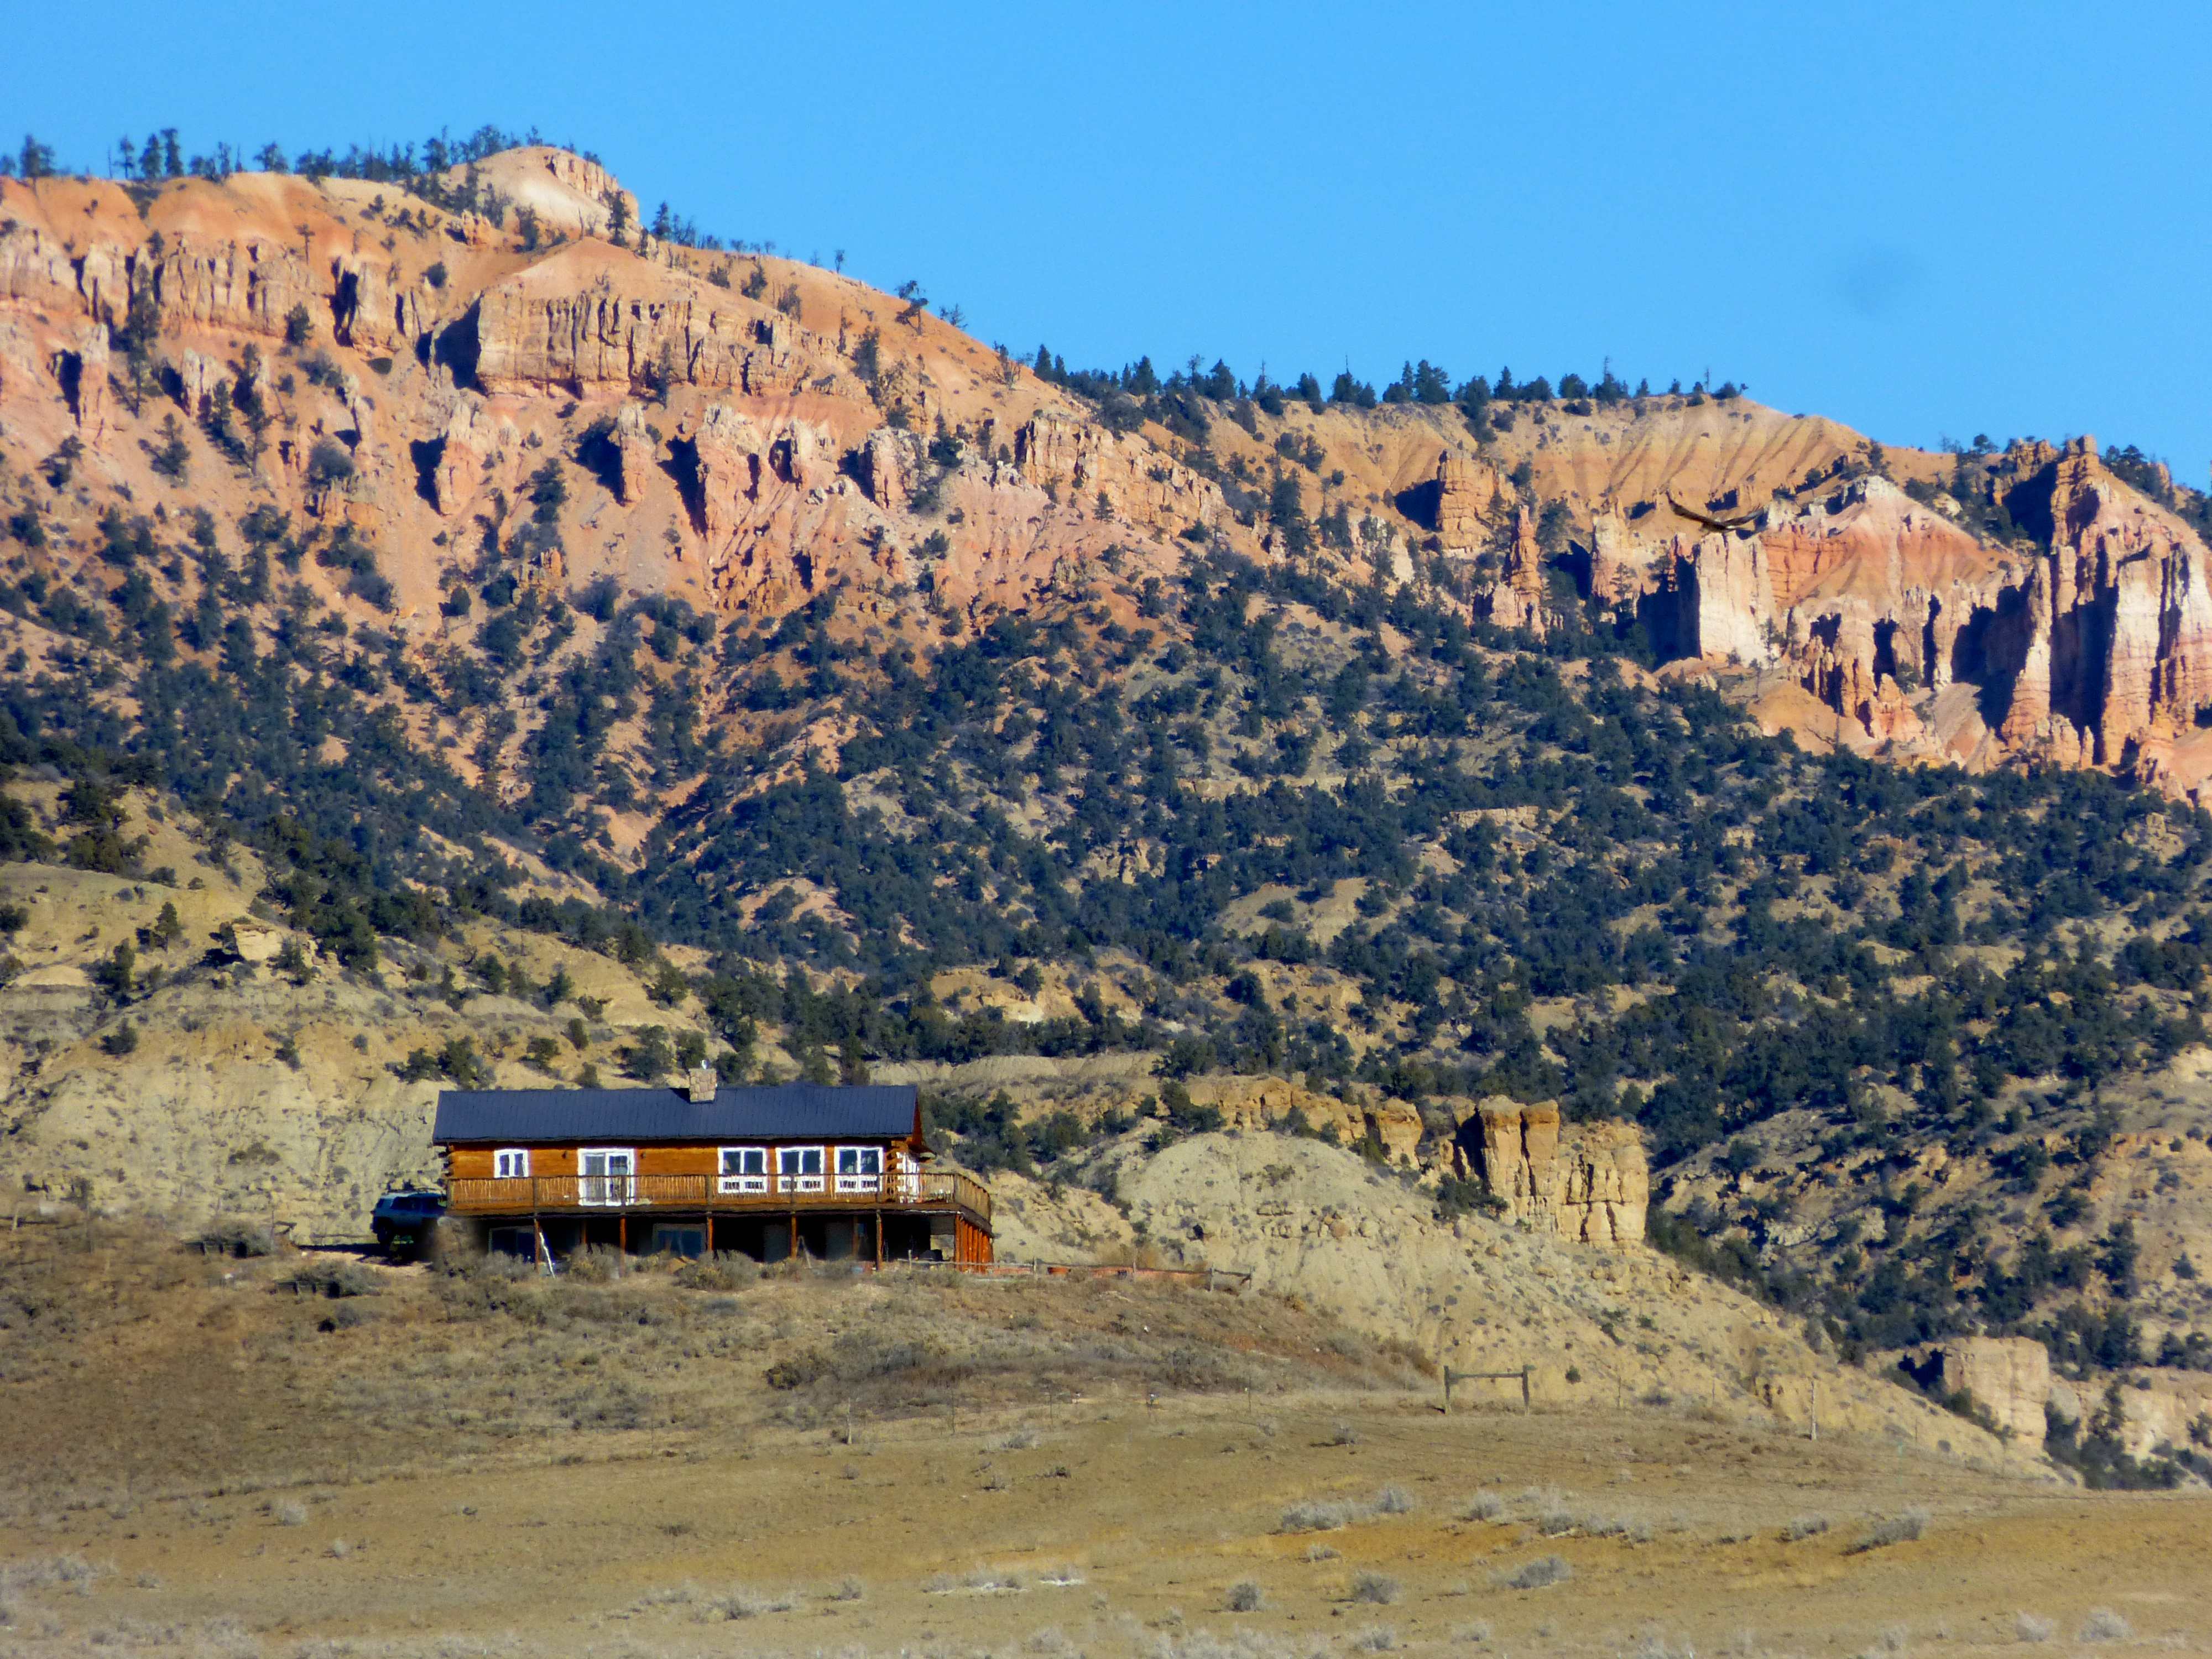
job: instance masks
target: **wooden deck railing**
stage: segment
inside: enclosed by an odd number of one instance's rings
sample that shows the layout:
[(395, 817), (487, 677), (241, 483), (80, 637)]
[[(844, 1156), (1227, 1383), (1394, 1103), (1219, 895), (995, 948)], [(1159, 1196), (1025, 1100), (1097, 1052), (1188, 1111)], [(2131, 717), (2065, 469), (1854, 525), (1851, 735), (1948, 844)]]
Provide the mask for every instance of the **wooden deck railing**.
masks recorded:
[(946, 1203), (968, 1210), (988, 1225), (992, 1217), (992, 1198), (987, 1188), (972, 1177), (957, 1171), (925, 1171), (919, 1176), (920, 1190), (919, 1203), (940, 1206)]
[[(840, 1190), (839, 1176), (765, 1177), (765, 1191), (723, 1190), (744, 1179), (707, 1175), (577, 1176), (453, 1179), (448, 1182), (447, 1211), (459, 1214), (640, 1210), (787, 1212), (794, 1209), (849, 1208), (855, 1210), (962, 1209), (988, 1228), (992, 1214), (991, 1196), (983, 1184), (958, 1171), (925, 1171), (903, 1182), (891, 1176), (866, 1190)], [(852, 1188), (860, 1183), (848, 1177), (842, 1184)]]

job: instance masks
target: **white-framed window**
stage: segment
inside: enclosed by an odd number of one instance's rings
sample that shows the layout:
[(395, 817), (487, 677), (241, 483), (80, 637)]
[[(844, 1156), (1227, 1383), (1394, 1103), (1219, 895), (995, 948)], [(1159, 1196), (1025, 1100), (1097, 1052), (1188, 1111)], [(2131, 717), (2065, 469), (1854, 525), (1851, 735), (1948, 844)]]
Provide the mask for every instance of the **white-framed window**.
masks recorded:
[(882, 1149), (876, 1146), (842, 1146), (836, 1149), (836, 1191), (842, 1194), (880, 1193), (883, 1187)]
[(723, 1194), (764, 1194), (769, 1191), (767, 1148), (760, 1146), (726, 1146), (720, 1149), (719, 1190)]
[(579, 1150), (579, 1202), (584, 1205), (620, 1206), (634, 1201), (636, 1194), (635, 1154), (632, 1149), (594, 1148)]
[(497, 1150), (495, 1154), (495, 1177), (500, 1179), (527, 1178), (531, 1173), (530, 1152), (527, 1149), (509, 1148)]
[(824, 1149), (818, 1146), (784, 1146), (777, 1149), (777, 1170), (780, 1190), (787, 1193), (819, 1193), (825, 1190)]

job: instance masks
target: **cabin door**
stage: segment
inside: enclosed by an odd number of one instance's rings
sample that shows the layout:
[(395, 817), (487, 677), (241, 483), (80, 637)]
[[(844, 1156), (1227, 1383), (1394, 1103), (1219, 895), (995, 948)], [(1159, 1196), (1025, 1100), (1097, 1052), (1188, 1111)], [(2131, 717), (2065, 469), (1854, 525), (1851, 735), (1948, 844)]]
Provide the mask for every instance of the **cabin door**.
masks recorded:
[(629, 1150), (588, 1149), (580, 1152), (580, 1200), (586, 1205), (617, 1206), (630, 1202), (635, 1194), (635, 1153)]

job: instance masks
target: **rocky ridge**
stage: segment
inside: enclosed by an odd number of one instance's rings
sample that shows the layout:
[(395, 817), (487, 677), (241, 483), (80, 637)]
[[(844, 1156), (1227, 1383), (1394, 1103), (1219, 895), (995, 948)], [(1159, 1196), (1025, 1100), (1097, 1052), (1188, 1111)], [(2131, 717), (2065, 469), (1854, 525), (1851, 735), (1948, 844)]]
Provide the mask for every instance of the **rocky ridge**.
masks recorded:
[[(1214, 485), (1086, 420), (1081, 408), (939, 321), (846, 279), (784, 260), (714, 258), (662, 246), (615, 246), (592, 202), (612, 183), (564, 152), (519, 152), (495, 159), (494, 173), (514, 197), (565, 191), (575, 239), (526, 248), (478, 216), (416, 212), (362, 181), (246, 175), (168, 187), (138, 212), (123, 186), (83, 179), (0, 185), (0, 399), (24, 470), (70, 434), (91, 450), (85, 471), (109, 490), (161, 493), (118, 428), (105, 337), (143, 295), (157, 321), (176, 410), (197, 418), (249, 343), (275, 359), (297, 313), (330, 369), (280, 395), (264, 456), (214, 491), (349, 522), (377, 538), (414, 634), (440, 586), (439, 561), (424, 556), (450, 524), (484, 507), (497, 525), (530, 462), (577, 451), (604, 420), (619, 457), (613, 487), (568, 532), (594, 544), (526, 573), (552, 584), (606, 574), (717, 608), (776, 615), (831, 587), (898, 594), (908, 605), (1019, 605), (1115, 541), (1228, 520)], [(351, 469), (335, 486), (307, 476), (318, 441), (341, 444)], [(967, 436), (952, 464), (929, 462), (927, 435), (942, 421)], [(917, 512), (913, 497), (933, 472), (951, 472), (943, 492)], [(730, 285), (731, 270), (759, 270), (760, 298)]]
[[(1870, 447), (1836, 423), (1700, 396), (1522, 407), (1479, 445), (1452, 408), (1241, 407), (1196, 444), (1150, 420), (1129, 428), (912, 303), (793, 261), (607, 239), (636, 206), (598, 163), (540, 146), (483, 162), (482, 210), (441, 211), (366, 181), (248, 174), (145, 190), (84, 179), (0, 182), (0, 450), (24, 473), (70, 436), (85, 445), (76, 506), (162, 501), (148, 434), (166, 410), (205, 422), (220, 398), (266, 410), (246, 465), (202, 464), (194, 497), (240, 512), (259, 501), (356, 529), (377, 545), (404, 635), (428, 651), (449, 631), (436, 614), (462, 544), (510, 529), (526, 480), (553, 458), (599, 479), (570, 492), (517, 573), (555, 589), (602, 575), (727, 613), (776, 617), (829, 592), (877, 622), (975, 621), (1081, 589), (1109, 554), (1132, 584), (1179, 571), (1190, 549), (1219, 542), (1259, 559), (1306, 556), (1352, 580), (1430, 581), (1438, 556), (1469, 608), (1503, 625), (1541, 634), (1578, 605), (1636, 616), (1662, 659), (1753, 672), (1761, 719), (1816, 741), (1984, 768), (2021, 757), (2121, 770), (2185, 793), (2212, 764), (2195, 719), (2211, 702), (2203, 542), (2191, 526), (2105, 468), (2092, 441), (2016, 445), (1984, 470), (2021, 536), (2001, 545), (1942, 507), (1948, 458)], [(1310, 520), (1343, 506), (1364, 526), (1351, 544), (1306, 550), (1224, 487), (1261, 482), (1286, 456)], [(111, 341), (137, 300), (159, 332), (149, 388)], [(1692, 525), (1668, 503), (1748, 520), (1722, 532)]]
[[(544, 1083), (549, 1051), (564, 1065), (591, 1062), (618, 1075), (620, 1046), (659, 1025), (672, 1042), (701, 1029), (696, 1018), (655, 1004), (635, 974), (603, 954), (491, 927), (363, 975), (323, 957), (313, 939), (268, 916), (261, 860), (235, 846), (215, 853), (175, 804), (135, 793), (125, 798), (126, 825), (146, 840), (143, 858), (160, 879), (34, 864), (0, 863), (0, 904), (21, 913), (7, 944), (15, 968), (0, 993), (0, 1212), (15, 1217), (72, 1202), (114, 1214), (162, 1217), (189, 1229), (224, 1213), (268, 1220), (301, 1244), (363, 1239), (375, 1200), (390, 1188), (434, 1183), (441, 1172), (428, 1131), (441, 1077), (408, 1075), (409, 1056), (465, 1042), (483, 1079), (514, 1087)], [(563, 974), (574, 995), (559, 1005), (492, 990), (468, 965), (496, 957), (543, 982)], [(118, 1020), (112, 970), (118, 945), (135, 953), (127, 1008)], [(51, 820), (56, 788), (19, 780), (10, 795)], [(173, 936), (161, 928), (165, 905), (175, 915)]]
[[(1658, 1197), (1710, 1236), (1738, 1228), (1769, 1268), (1815, 1267), (1876, 1238), (1905, 1205), (1932, 1236), (1987, 1218), (2004, 1249), (2032, 1248), (2036, 1235), (2087, 1257), (2081, 1243), (2124, 1235), (2134, 1252), (2123, 1310), (2136, 1326), (2143, 1358), (2175, 1346), (2200, 1350), (2212, 1297), (2193, 1264), (2212, 1259), (2212, 1123), (2202, 1103), (2211, 1057), (2194, 1048), (2142, 1078), (2112, 1080), (2100, 1093), (2102, 1123), (2086, 1108), (2066, 1118), (2048, 1111), (2027, 1160), (1926, 1144), (1905, 1161), (1866, 1151), (1823, 1152), (1820, 1127), (1802, 1114), (1784, 1114), (1735, 1150), (1697, 1156), (1666, 1173)], [(1875, 1370), (1902, 1367), (1948, 1396), (1961, 1391), (2027, 1445), (2044, 1443), (2046, 1405), (2073, 1423), (2086, 1424), (2105, 1406), (2105, 1373), (2081, 1364), (2057, 1364), (2040, 1340), (1957, 1335), (1870, 1352), (1863, 1362)], [(2172, 1363), (2121, 1368), (2120, 1436), (2129, 1455), (2142, 1457), (2212, 1430), (2212, 1373)], [(2086, 1164), (2077, 1157), (2085, 1132), (2100, 1137), (2101, 1153)]]

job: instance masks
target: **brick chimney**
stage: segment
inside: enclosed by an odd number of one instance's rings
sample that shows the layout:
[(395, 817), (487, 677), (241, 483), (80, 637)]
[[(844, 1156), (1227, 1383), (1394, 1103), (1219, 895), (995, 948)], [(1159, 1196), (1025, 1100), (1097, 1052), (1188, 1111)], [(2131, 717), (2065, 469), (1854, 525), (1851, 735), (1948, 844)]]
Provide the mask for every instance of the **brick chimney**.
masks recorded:
[(713, 1066), (702, 1066), (688, 1073), (688, 1096), (692, 1103), (709, 1103), (714, 1099), (720, 1087), (719, 1074)]

